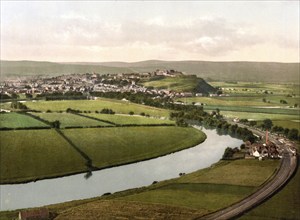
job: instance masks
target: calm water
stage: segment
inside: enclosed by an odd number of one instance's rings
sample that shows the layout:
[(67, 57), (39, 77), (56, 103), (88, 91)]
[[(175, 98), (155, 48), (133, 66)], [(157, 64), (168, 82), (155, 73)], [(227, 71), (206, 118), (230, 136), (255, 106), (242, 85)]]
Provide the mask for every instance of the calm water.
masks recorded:
[(150, 185), (154, 181), (159, 181), (168, 179), (178, 177), (179, 173), (189, 173), (207, 167), (220, 160), (226, 147), (238, 147), (242, 144), (242, 140), (234, 139), (227, 135), (219, 136), (215, 130), (210, 130), (202, 129), (207, 135), (205, 142), (189, 149), (158, 158), (128, 165), (97, 171), (89, 178), (85, 179), (84, 174), (80, 174), (71, 176), (28, 183), (24, 184), (4, 185), (0, 185), (1, 197), (1, 210), (12, 210), (20, 208), (27, 208), (62, 202), (99, 196), (108, 192), (114, 192), (132, 188)]

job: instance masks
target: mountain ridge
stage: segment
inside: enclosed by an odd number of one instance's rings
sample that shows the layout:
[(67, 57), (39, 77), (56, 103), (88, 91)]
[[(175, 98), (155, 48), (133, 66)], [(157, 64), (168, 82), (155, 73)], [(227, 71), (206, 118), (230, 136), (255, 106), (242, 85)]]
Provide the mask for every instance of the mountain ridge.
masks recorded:
[(94, 72), (101, 74), (112, 73), (152, 72), (158, 69), (173, 69), (184, 72), (186, 74), (191, 74), (196, 75), (205, 79), (211, 79), (219, 81), (223, 81), (232, 80), (236, 81), (285, 82), (294, 82), (299, 83), (300, 63), (265, 62), (247, 61), (199, 61), (195, 60), (175, 61), (153, 60), (149, 60), (134, 62), (122, 62), (118, 61), (108, 62), (60, 62), (38, 61), (31, 61), (27, 60), (19, 61), (1, 60), (1, 76), (43, 75), (53, 75), (77, 73)]

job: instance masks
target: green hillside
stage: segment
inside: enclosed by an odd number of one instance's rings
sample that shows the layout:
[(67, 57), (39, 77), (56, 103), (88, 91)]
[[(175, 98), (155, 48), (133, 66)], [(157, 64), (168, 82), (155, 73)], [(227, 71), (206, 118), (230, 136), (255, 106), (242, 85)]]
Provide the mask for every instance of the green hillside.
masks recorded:
[(151, 87), (159, 89), (165, 89), (172, 90), (178, 92), (186, 92), (207, 93), (214, 92), (217, 90), (216, 89), (207, 83), (202, 78), (198, 78), (195, 76), (179, 76), (175, 77), (161, 77), (158, 79), (149, 78), (151, 79), (142, 83), (143, 85), (147, 87)]
[(91, 73), (93, 72), (102, 74), (109, 73), (130, 73), (133, 71), (128, 68), (122, 67), (109, 67), (101, 65), (94, 65), (76, 64), (58, 63), (48, 62), (26, 61), (1, 61), (1, 76), (15, 76), (38, 75), (57, 75), (77, 73)]
[(240, 81), (247, 81), (278, 82), (295, 82), (299, 83), (299, 77), (300, 67), (299, 63), (286, 63), (264, 62), (220, 62), (198, 61), (169, 61), (151, 60), (139, 62), (132, 63), (112, 62), (98, 63), (107, 66), (111, 66), (126, 67), (138, 72), (144, 72), (153, 71), (157, 69), (175, 69), (179, 71), (185, 72), (187, 74), (195, 74), (200, 77), (207, 79), (210, 78), (216, 80), (225, 81), (229, 80)]
[(132, 63), (120, 62), (101, 62), (93, 63), (89, 62), (73, 63), (59, 63), (47, 62), (25, 61), (1, 61), (1, 76), (16, 75), (37, 75), (48, 74), (55, 75), (62, 74), (79, 73), (94, 72), (102, 74), (103, 73), (120, 73), (143, 72), (152, 72), (158, 69), (175, 69), (183, 72), (187, 74), (194, 74), (205, 79), (210, 79), (222, 81), (226, 81), (273, 82), (288, 82), (299, 83), (300, 81), (299, 77), (300, 67), (299, 63), (286, 63), (264, 62), (220, 62), (198, 61), (171, 61), (150, 60)]

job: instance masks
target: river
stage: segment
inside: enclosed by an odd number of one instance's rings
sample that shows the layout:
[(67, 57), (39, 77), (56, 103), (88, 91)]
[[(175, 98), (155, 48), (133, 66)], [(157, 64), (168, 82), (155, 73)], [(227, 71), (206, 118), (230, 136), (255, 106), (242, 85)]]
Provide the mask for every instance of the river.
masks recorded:
[(132, 164), (111, 168), (93, 172), (91, 177), (87, 179), (83, 176), (86, 174), (80, 174), (59, 178), (42, 180), (23, 184), (0, 185), (0, 191), (1, 201), (0, 210), (12, 210), (22, 208), (36, 207), (51, 204), (100, 196), (107, 192), (111, 193), (137, 187), (146, 186), (151, 184), (155, 181), (160, 181), (180, 176), (179, 173), (190, 173), (197, 170), (208, 167), (214, 163), (218, 162), (222, 156), (226, 147), (239, 147), (242, 143), (242, 141), (226, 135), (219, 136), (215, 130), (202, 129), (207, 134), (207, 139), (202, 143), (194, 147), (158, 158)]

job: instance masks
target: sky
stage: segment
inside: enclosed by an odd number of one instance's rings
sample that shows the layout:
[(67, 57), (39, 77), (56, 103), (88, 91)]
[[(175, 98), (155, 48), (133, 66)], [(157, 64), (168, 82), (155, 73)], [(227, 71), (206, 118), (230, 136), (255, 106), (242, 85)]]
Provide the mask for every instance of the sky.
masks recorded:
[(156, 59), (163, 60), (195, 60), (218, 61), (255, 61), (278, 62), (300, 62), (299, 39), (299, 0), (291, 1), (169, 1), (9, 1), (1, 0), (1, 60), (28, 60), (62, 62), (95, 62), (118, 61), (131, 62)]

